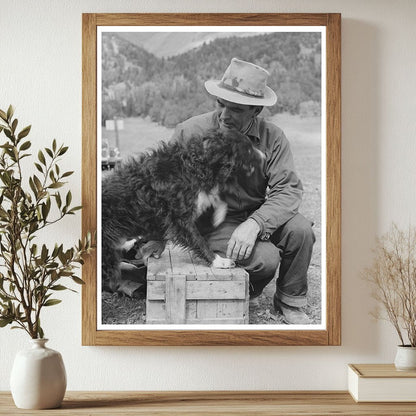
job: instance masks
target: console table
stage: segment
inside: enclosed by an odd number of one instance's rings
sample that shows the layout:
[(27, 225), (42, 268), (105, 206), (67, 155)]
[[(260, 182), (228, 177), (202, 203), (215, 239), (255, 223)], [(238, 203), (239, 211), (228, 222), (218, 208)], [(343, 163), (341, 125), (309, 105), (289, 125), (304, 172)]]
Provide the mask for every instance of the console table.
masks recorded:
[(0, 415), (41, 415), (54, 416), (69, 415), (73, 416), (88, 415), (109, 415), (113, 416), (142, 415), (156, 415), (179, 416), (193, 415), (210, 416), (217, 415), (221, 416), (232, 415), (280, 416), (309, 415), (319, 416), (332, 415), (395, 416), (416, 414), (416, 403), (356, 403), (347, 392), (331, 391), (306, 391), (286, 392), (264, 391), (260, 392), (248, 391), (231, 392), (227, 391), (193, 392), (174, 391), (176, 392), (67, 392), (61, 408), (43, 411), (25, 410), (15, 408), (10, 392), (0, 392)]

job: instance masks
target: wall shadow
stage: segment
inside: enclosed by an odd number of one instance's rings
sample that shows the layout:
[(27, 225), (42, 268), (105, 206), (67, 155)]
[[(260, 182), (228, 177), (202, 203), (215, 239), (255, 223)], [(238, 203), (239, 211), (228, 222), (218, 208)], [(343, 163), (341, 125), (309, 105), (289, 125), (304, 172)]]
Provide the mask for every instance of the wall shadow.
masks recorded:
[(378, 231), (379, 210), (378, 205), (380, 192), (379, 175), (380, 168), (379, 161), (380, 144), (378, 140), (380, 111), (379, 90), (380, 77), (378, 64), (380, 60), (380, 27), (355, 19), (342, 19), (342, 26), (342, 336), (343, 353), (358, 355), (362, 361), (365, 355), (375, 356), (380, 342), (375, 321), (369, 314), (374, 304), (371, 298), (371, 288), (360, 276), (363, 268), (371, 265), (374, 237)]

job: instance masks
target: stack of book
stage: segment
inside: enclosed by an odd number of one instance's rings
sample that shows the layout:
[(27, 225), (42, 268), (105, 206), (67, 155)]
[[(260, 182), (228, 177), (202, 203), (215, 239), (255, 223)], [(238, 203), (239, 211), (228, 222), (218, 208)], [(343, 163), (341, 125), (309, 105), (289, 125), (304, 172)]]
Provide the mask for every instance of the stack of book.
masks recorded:
[(349, 364), (348, 369), (348, 388), (350, 393), (356, 402), (416, 402), (416, 371), (398, 371), (393, 364)]

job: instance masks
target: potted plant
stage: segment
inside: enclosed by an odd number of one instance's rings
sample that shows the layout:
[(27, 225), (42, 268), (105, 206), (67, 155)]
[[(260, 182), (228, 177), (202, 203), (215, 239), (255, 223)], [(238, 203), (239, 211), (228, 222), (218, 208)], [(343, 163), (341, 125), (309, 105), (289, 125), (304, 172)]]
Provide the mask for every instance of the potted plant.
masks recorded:
[(398, 370), (416, 370), (416, 228), (410, 226), (406, 231), (399, 229), (397, 225), (393, 224), (388, 232), (378, 239), (375, 250), (375, 256), (372, 267), (368, 268), (364, 271), (364, 278), (371, 282), (374, 289), (373, 296), (383, 307), (381, 311), (379, 310), (374, 313), (375, 318), (387, 319), (394, 327), (400, 340), (395, 360), (395, 365)]
[(71, 191), (63, 192), (65, 181), (73, 172), (60, 170), (58, 162), (69, 148), (53, 141), (51, 147), (39, 151), (33, 166), (34, 173), (25, 177), (23, 173), (23, 164), (27, 169), (27, 162), (21, 162), (30, 155), (31, 142), (26, 139), (30, 131), (29, 125), (18, 132), (18, 119), (13, 117), (14, 110), (11, 105), (7, 111), (0, 110), (0, 135), (6, 139), (0, 142), (0, 318), (0, 327), (9, 326), (24, 330), (32, 340), (32, 349), (17, 354), (11, 374), (11, 389), (16, 405), (23, 408), (45, 408), (58, 407), (63, 399), (66, 387), (66, 377), (61, 355), (45, 346), (44, 330), (41, 323), (41, 313), (43, 309), (62, 302), (53, 295), (65, 290), (73, 290), (61, 283), (66, 278), (80, 284), (84, 283), (77, 274), (78, 267), (83, 264), (83, 257), (93, 249), (91, 233), (73, 247), (66, 249), (59, 242), (51, 248), (46, 244), (41, 242), (39, 234), (49, 227), (53, 227), (67, 216), (75, 214), (81, 207), (71, 205), (72, 199)]

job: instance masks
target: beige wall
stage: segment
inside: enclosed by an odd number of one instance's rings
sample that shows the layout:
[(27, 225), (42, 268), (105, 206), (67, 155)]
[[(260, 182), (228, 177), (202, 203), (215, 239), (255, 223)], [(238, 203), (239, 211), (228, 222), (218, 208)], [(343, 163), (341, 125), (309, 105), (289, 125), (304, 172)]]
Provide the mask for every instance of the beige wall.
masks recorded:
[[(48, 310), (44, 320), (51, 347), (62, 352), (68, 373), (68, 388), (74, 390), (92, 389), (119, 390), (290, 389), (346, 389), (346, 364), (350, 362), (392, 362), (397, 341), (391, 327), (368, 316), (372, 306), (367, 285), (359, 279), (359, 271), (368, 263), (375, 235), (386, 230), (392, 219), (401, 225), (416, 221), (416, 180), (415, 76), (416, 2), (409, 0), (283, 0), (212, 0), (208, 2), (189, 0), (174, 1), (92, 0), (0, 0), (0, 109), (13, 102), (22, 124), (33, 124), (31, 136), (35, 148), (48, 144), (54, 137), (70, 145), (69, 156), (63, 164), (77, 171), (70, 184), (76, 199), (80, 200), (81, 168), (81, 12), (342, 12), (342, 243), (342, 331), (343, 345), (339, 347), (201, 347), (197, 348), (167, 347), (81, 347), (81, 297), (71, 293), (65, 294), (63, 304)], [(23, 333), (3, 328), (0, 332), (0, 390), (8, 390), (8, 379), (15, 351), (26, 346), (27, 340)], [(80, 235), (80, 216), (67, 221), (55, 234), (44, 235), (47, 241), (61, 240), (69, 245)]]

